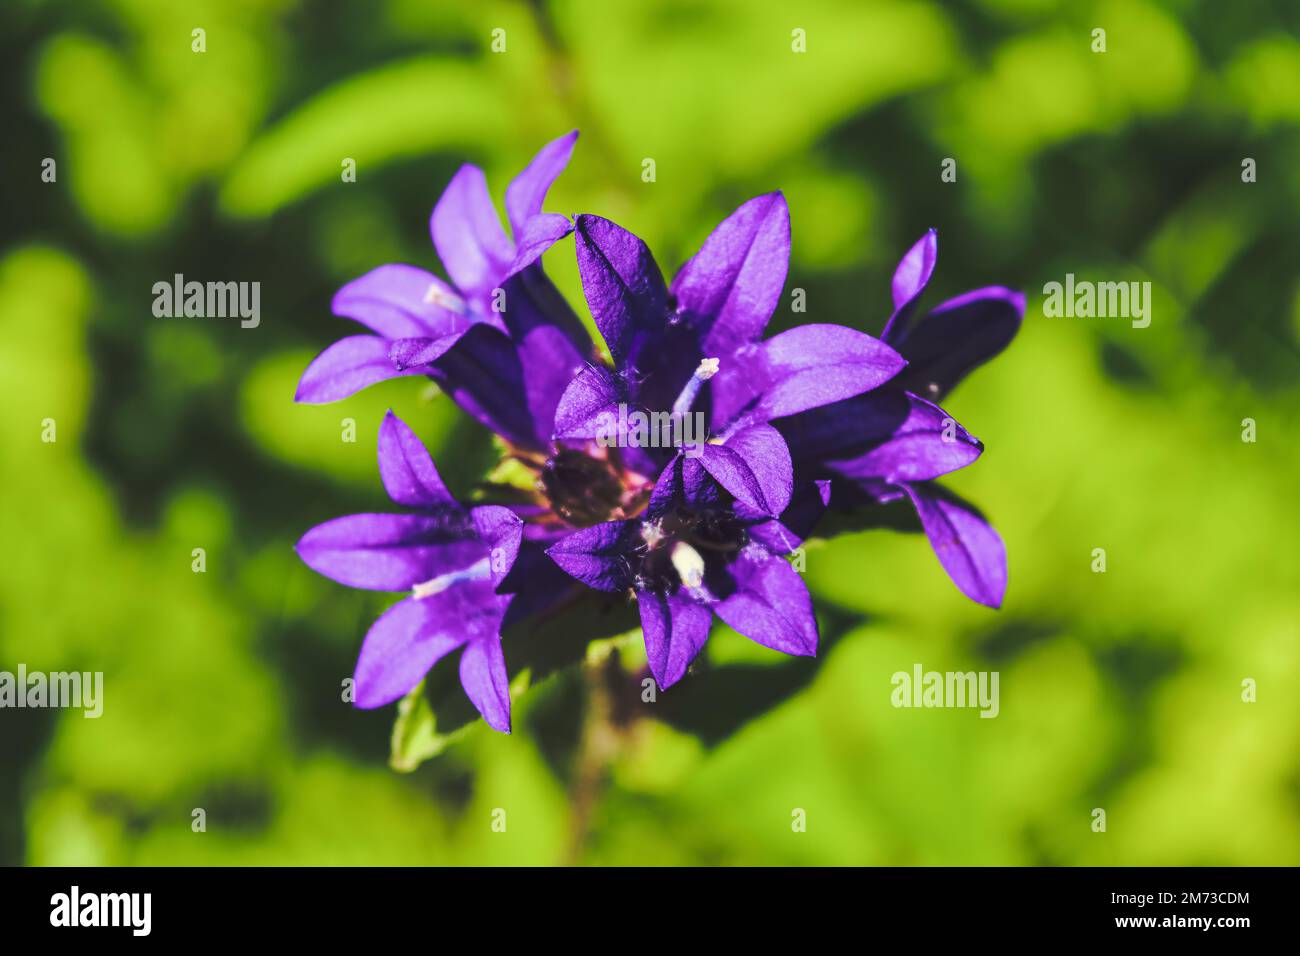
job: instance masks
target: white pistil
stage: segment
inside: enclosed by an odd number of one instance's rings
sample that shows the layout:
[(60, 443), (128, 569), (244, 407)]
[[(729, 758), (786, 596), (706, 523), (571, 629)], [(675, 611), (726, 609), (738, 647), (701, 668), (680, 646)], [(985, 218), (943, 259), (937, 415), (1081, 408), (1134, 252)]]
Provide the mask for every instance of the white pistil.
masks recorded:
[(442, 593), (454, 585), (465, 582), (487, 580), (491, 575), (491, 562), (489, 558), (483, 558), (464, 570), (444, 574), (413, 585), (412, 592), (414, 599), (421, 600)]
[(413, 589), (413, 596), (417, 601), (443, 592), (454, 583), (449, 580), (450, 575), (443, 575), (415, 585)]
[(691, 378), (686, 384), (674, 403), (672, 409), (673, 415), (683, 415), (689, 411), (703, 383), (717, 374), (720, 368), (720, 360), (716, 358), (703, 358)]
[(699, 588), (703, 583), (705, 565), (702, 556), (689, 544), (680, 541), (674, 544), (671, 554), (671, 561), (682, 581), (683, 585), (690, 589)]

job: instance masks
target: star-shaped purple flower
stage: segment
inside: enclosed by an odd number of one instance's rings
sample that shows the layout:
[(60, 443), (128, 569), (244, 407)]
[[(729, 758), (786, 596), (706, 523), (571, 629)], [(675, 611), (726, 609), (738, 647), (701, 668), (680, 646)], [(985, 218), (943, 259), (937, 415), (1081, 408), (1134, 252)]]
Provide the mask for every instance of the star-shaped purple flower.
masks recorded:
[[(726, 437), (750, 426), (856, 395), (888, 380), (906, 364), (893, 349), (869, 335), (838, 325), (808, 323), (765, 340), (761, 338), (780, 298), (787, 274), (790, 245), (789, 213), (784, 197), (778, 191), (748, 200), (719, 225), (667, 288), (651, 252), (639, 238), (609, 220), (589, 215), (578, 215), (575, 233), (581, 278), (591, 312), (614, 360), (614, 369), (592, 364), (567, 388), (556, 414), (556, 438), (564, 441), (599, 438), (604, 424), (617, 417), (620, 404), (651, 412), (703, 412), (711, 434)], [(628, 455), (647, 467), (662, 465), (671, 453), (635, 451)]]
[(541, 270), (540, 255), (574, 228), (566, 216), (540, 211), (548, 190), (567, 164), (578, 134), (574, 131), (546, 145), (507, 188), (505, 202), (514, 240), (503, 231), (480, 168), (466, 164), (456, 173), (435, 206), (430, 223), (433, 243), (453, 285), (420, 268), (403, 264), (385, 264), (342, 287), (333, 299), (333, 313), (363, 323), (372, 333), (345, 337), (323, 351), (303, 373), (295, 400), (317, 404), (341, 399), (371, 384), (400, 375), (429, 375), (474, 417), (521, 447), (540, 448), (546, 446), (558, 396), (591, 354), (590, 341), (578, 320)]
[[(776, 502), (764, 506), (786, 509), (783, 522), (730, 495), (699, 460), (679, 454), (664, 468), (646, 511), (634, 519), (602, 523), (567, 535), (546, 551), (563, 570), (594, 589), (614, 593), (631, 591), (636, 597), (649, 666), (659, 686), (665, 689), (680, 680), (707, 640), (714, 615), (758, 644), (796, 656), (814, 656), (818, 643), (818, 629), (808, 589), (784, 556), (801, 543), (800, 531), (784, 522), (811, 526), (829, 498), (828, 482), (815, 483), (796, 505), (785, 508), (790, 499), (790, 486), (771, 489)], [(758, 471), (789, 474), (789, 458), (776, 448), (780, 436), (768, 425), (748, 430), (743, 451), (732, 450), (739, 471), (752, 479)]]
[(957, 587), (972, 600), (993, 607), (1001, 606), (1007, 582), (1005, 547), (1000, 537), (975, 507), (935, 485), (932, 480), (973, 463), (984, 447), (931, 399), (943, 398), (968, 372), (1002, 351), (1018, 331), (1025, 306), (1024, 294), (999, 286), (981, 288), (949, 300), (913, 322), (919, 300), (933, 272), (937, 256), (937, 235), (932, 229), (912, 247), (897, 266), (892, 285), (894, 309), (882, 336), (908, 360), (907, 368), (879, 390), (783, 420), (777, 424), (790, 445), (800, 478), (830, 478), (837, 490), (836, 501), (850, 506), (863, 497), (883, 504), (906, 496), (913, 504), (938, 559)]
[(465, 692), (490, 726), (505, 733), (510, 731), (510, 696), (499, 631), (512, 597), (498, 592), (519, 551), (524, 523), (510, 508), (494, 505), (465, 508), (449, 494), (422, 442), (391, 410), (380, 427), (378, 456), (380, 475), (390, 499), (411, 511), (401, 514), (358, 514), (337, 518), (309, 530), (295, 546), (305, 564), (323, 575), (348, 586), (374, 590), (411, 592), (377, 619), (365, 637), (355, 671), (355, 704), (363, 709), (383, 706), (410, 692), (438, 660), (461, 647), (460, 676)]
[[(866, 334), (835, 325), (806, 325), (765, 340), (762, 335), (782, 293), (791, 245), (788, 210), (779, 192), (750, 199), (719, 225), (667, 288), (648, 248), (640, 239), (608, 220), (583, 214), (576, 222), (578, 259), (585, 294), (615, 366), (592, 365), (566, 390), (556, 414), (556, 441), (575, 444), (609, 438), (636, 468), (658, 477), (644, 515), (601, 523), (568, 535), (546, 551), (570, 575), (598, 590), (635, 592), (651, 671), (662, 688), (679, 681), (706, 641), (713, 614), (760, 644), (795, 655), (815, 654), (818, 630), (807, 587), (785, 559), (827, 502), (827, 483), (803, 483), (797, 496), (789, 448), (771, 421), (856, 395), (889, 380), (905, 363), (892, 348)], [(629, 405), (646, 412), (704, 416), (711, 438), (696, 449), (634, 447), (627, 432), (608, 433), (612, 422), (625, 422)]]

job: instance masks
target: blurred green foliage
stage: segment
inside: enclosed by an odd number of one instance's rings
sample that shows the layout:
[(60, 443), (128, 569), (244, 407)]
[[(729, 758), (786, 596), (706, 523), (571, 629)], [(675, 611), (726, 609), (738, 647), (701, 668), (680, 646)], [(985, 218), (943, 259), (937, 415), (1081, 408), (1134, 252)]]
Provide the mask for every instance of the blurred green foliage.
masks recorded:
[[(1300, 8), (1190, 0), (887, 2), (490, 2), (227, 0), (7, 0), (1, 13), (7, 235), (0, 250), (0, 520), (7, 549), (0, 578), (0, 669), (105, 671), (105, 713), (0, 710), (0, 862), (40, 864), (506, 863), (703, 864), (1294, 864), (1300, 861), (1300, 400)], [(387, 768), (394, 709), (358, 713), (339, 699), (364, 630), (388, 600), (320, 580), (289, 547), (303, 530), (333, 515), (386, 507), (375, 473), (375, 431), (391, 406), (425, 437), (454, 490), (467, 493), (493, 459), (487, 436), (420, 381), (399, 379), (323, 409), (290, 401), (304, 362), (351, 326), (327, 308), (338, 285), (385, 260), (435, 266), (425, 223), (435, 198), (460, 161), (482, 163), (496, 194), (541, 143), (576, 125), (583, 136), (548, 208), (602, 213), (642, 235), (671, 271), (739, 200), (784, 188), (795, 230), (790, 285), (807, 289), (808, 318), (880, 331), (893, 262), (931, 224), (941, 232), (933, 299), (994, 282), (1029, 291), (1028, 320), (1013, 347), (945, 403), (989, 450), (948, 484), (984, 507), (1007, 541), (1012, 583), (1002, 612), (967, 603), (944, 577), (922, 537), (877, 529), (811, 547), (806, 561), (825, 636), (817, 661), (791, 661), (720, 629), (694, 676), (650, 706), (640, 704), (635, 641), (600, 666), (534, 674), (509, 738), (474, 725), (439, 743), (431, 723), (407, 725), (412, 741), (446, 749), (411, 775)], [(918, 662), (931, 669), (1001, 671), (1001, 716), (891, 708), (889, 676)], [(153, 318), (151, 285), (173, 275), (263, 282), (262, 324)], [(1152, 282), (1154, 322), (1043, 318), (1039, 289), (1064, 275)], [(548, 271), (582, 310), (571, 240), (547, 253)], [(958, 160), (958, 182), (939, 181), (944, 157)], [(57, 159), (57, 183), (39, 181), (44, 157)], [(1091, 832), (1093, 807), (1107, 809), (1107, 833)], [(1258, 182), (1242, 183), (1242, 158), (1257, 160)], [(357, 183), (340, 181), (342, 159), (357, 160)], [(191, 572), (192, 548), (206, 549), (207, 573)], [(1107, 573), (1089, 570), (1095, 547), (1107, 549)], [(1241, 702), (1242, 679), (1257, 681), (1258, 702)], [(1095, 27), (1107, 30), (1107, 53), (1090, 51)], [(489, 52), (493, 29), (506, 30), (506, 53)], [(1242, 419), (1257, 421), (1258, 442), (1241, 441)], [(807, 833), (791, 832), (793, 809), (807, 811)], [(206, 30), (206, 53), (191, 52), (192, 29)], [(807, 53), (791, 52), (793, 29), (806, 30)], [(43, 419), (56, 420), (57, 442), (40, 441)], [(640, 180), (645, 157), (657, 161), (657, 182)]]

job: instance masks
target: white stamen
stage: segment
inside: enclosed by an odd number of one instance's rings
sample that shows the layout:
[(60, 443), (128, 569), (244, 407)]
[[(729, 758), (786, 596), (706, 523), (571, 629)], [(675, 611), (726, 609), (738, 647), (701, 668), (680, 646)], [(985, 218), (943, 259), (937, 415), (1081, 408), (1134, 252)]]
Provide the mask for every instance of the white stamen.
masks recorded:
[(424, 303), (436, 305), (459, 314), (465, 314), (466, 308), (466, 302), (459, 296), (446, 291), (437, 283), (431, 283), (424, 297)]
[(695, 376), (702, 380), (708, 380), (720, 370), (720, 359), (716, 358), (704, 358), (700, 363), (695, 372)]
[(455, 584), (489, 579), (491, 575), (491, 558), (482, 558), (466, 569), (440, 575), (426, 581), (415, 584), (412, 589), (413, 596), (417, 601), (443, 592)]
[(654, 549), (661, 543), (665, 536), (661, 526), (658, 522), (652, 521), (647, 521), (642, 524), (640, 531), (643, 541), (647, 544), (649, 548)]

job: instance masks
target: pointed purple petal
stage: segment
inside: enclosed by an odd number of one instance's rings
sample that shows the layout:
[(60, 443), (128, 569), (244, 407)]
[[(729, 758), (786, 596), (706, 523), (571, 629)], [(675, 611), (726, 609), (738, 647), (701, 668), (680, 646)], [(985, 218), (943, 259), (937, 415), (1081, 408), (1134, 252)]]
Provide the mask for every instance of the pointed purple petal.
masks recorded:
[(584, 368), (580, 374), (570, 382), (560, 401), (555, 414), (554, 437), (563, 440), (588, 440), (603, 437), (611, 443), (621, 443), (624, 437), (620, 432), (619, 419), (619, 405), (628, 402), (627, 391), (621, 379), (604, 365), (592, 365)]
[(425, 446), (408, 426), (389, 409), (380, 426), (378, 442), (378, 456), (380, 477), (391, 500), (404, 507), (419, 508), (439, 506), (454, 506), (455, 502), (443, 483)]
[(814, 656), (817, 650), (818, 630), (810, 596), (801, 577), (783, 558), (770, 555), (758, 548), (746, 548), (729, 567), (736, 584), (736, 591), (714, 607), (717, 615), (732, 628), (759, 644), (789, 654), (800, 656)]
[(358, 335), (341, 339), (328, 347), (310, 363), (300, 379), (294, 401), (311, 404), (326, 403), (343, 399), (372, 384), (405, 374), (419, 374), (419, 369), (400, 372), (394, 368), (388, 357), (389, 342), (375, 335)]
[(970, 292), (941, 304), (921, 319), (898, 340), (897, 345), (910, 364), (899, 376), (898, 384), (928, 397), (939, 398), (951, 390), (973, 369), (1000, 353), (1018, 332), (1025, 309), (1025, 297), (1022, 293), (1002, 287), (987, 287)]
[(467, 295), (473, 297), (486, 295), (502, 281), (514, 257), (513, 245), (502, 229), (499, 218), (488, 192), (482, 169), (466, 164), (457, 172), (436, 204), (431, 217), (431, 236), (442, 264), (458, 288)]
[(479, 637), (467, 643), (461, 657), (459, 667), (461, 683), (467, 695), (490, 727), (502, 733), (511, 733), (509, 682), (499, 635)]
[(434, 514), (356, 514), (333, 519), (310, 530), (297, 543), (296, 550), (303, 561), (316, 572), (351, 587), (389, 591), (402, 591), (442, 574), (464, 570), (487, 557), (485, 545), (477, 538), (467, 513), (447, 510)]
[(793, 472), (789, 449), (778, 431), (769, 425), (757, 425), (745, 429), (728, 438), (725, 444), (705, 444), (700, 460), (705, 469), (729, 492), (741, 502), (769, 516), (779, 516), (789, 503), (793, 489)]
[[(903, 393), (901, 399), (894, 393), (890, 396), (883, 395), (869, 403), (877, 407), (906, 402), (907, 414), (888, 435), (875, 442), (863, 453), (845, 458), (828, 460), (827, 464), (833, 473), (856, 479), (877, 479), (891, 483), (906, 481), (926, 481), (972, 464), (982, 453), (984, 446), (942, 408), (911, 393)], [(864, 429), (870, 426), (872, 416), (864, 416), (862, 422)]]
[(473, 508), (470, 512), (478, 536), (488, 550), (490, 565), (490, 579), (495, 587), (499, 587), (512, 569), (518, 556), (523, 534), (523, 520), (507, 507), (495, 505), (486, 505)]
[(893, 345), (905, 331), (910, 317), (933, 272), (937, 259), (937, 231), (931, 227), (908, 251), (897, 266), (892, 283), (892, 294), (894, 310), (882, 333), (881, 339)]
[(902, 356), (879, 340), (841, 325), (813, 324), (797, 327), (757, 345), (744, 347), (728, 361), (723, 359), (719, 373), (711, 380), (714, 427), (726, 428), (736, 421), (760, 423), (836, 402), (870, 390), (892, 379), (906, 364)]
[(643, 545), (639, 521), (614, 521), (596, 525), (573, 532), (548, 548), (546, 553), (567, 573), (588, 586), (601, 591), (616, 592), (625, 590), (632, 585), (635, 576), (634, 561), (636, 550)]
[(580, 132), (575, 130), (546, 144), (506, 189), (505, 204), (517, 246), (524, 246), (521, 236), (525, 222), (540, 212), (550, 187), (567, 166)]
[(749, 537), (776, 555), (788, 555), (802, 544), (825, 512), (830, 502), (831, 482), (825, 479), (804, 482), (797, 487), (789, 505), (779, 518), (769, 518), (737, 501), (735, 508), (736, 513), (743, 521), (753, 521), (748, 530)]
[(779, 425), (802, 477), (847, 477), (858, 483), (889, 480), (925, 480), (970, 464), (982, 452), (982, 445), (941, 408), (913, 394), (895, 389), (891, 386), (781, 420)]
[(705, 511), (720, 505), (722, 501), (721, 486), (705, 469), (699, 458), (679, 453), (664, 467), (655, 484), (650, 501), (647, 506), (646, 515), (651, 518), (657, 518), (680, 510)]
[(671, 596), (650, 590), (638, 591), (637, 601), (649, 666), (657, 684), (663, 690), (679, 681), (698, 654), (709, 636), (712, 615), (708, 608), (681, 594)]
[(502, 280), (521, 271), (538, 260), (547, 249), (574, 230), (573, 223), (565, 216), (553, 213), (543, 213), (531, 217), (517, 229), (517, 246), (515, 255)]
[(667, 292), (659, 268), (645, 243), (615, 223), (597, 216), (583, 214), (577, 217), (575, 234), (579, 269), (585, 295), (594, 320), (619, 368), (623, 369), (644, 344), (662, 335), (669, 314)]
[(468, 323), (464, 322), (465, 330), (435, 338), (421, 337), (399, 339), (392, 342), (389, 348), (388, 358), (395, 370), (404, 371), (430, 365), (457, 344), (468, 329)]
[(455, 328), (458, 321), (463, 326), (467, 320), (434, 302), (437, 296), (453, 296), (454, 292), (447, 284), (427, 271), (403, 264), (385, 264), (342, 286), (331, 301), (333, 313), (362, 323), (384, 338), (424, 337), (441, 335)]
[(790, 224), (787, 203), (780, 191), (748, 199), (714, 230), (697, 253), (683, 266), (672, 283), (672, 293), (687, 323), (698, 332), (705, 356), (724, 356), (760, 337), (778, 303), (787, 274), (790, 245)]
[(457, 612), (458, 597), (451, 590), (427, 599), (407, 598), (392, 606), (373, 623), (364, 640), (354, 674), (357, 707), (365, 709), (380, 707), (400, 698), (416, 686), (434, 664), (466, 640), (465, 632), (459, 629), (462, 618)]
[(1005, 547), (999, 535), (973, 507), (948, 495), (939, 496), (931, 486), (904, 483), (903, 487), (912, 500), (938, 560), (954, 583), (970, 600), (995, 608), (1001, 606), (1007, 583), (1007, 571)]

